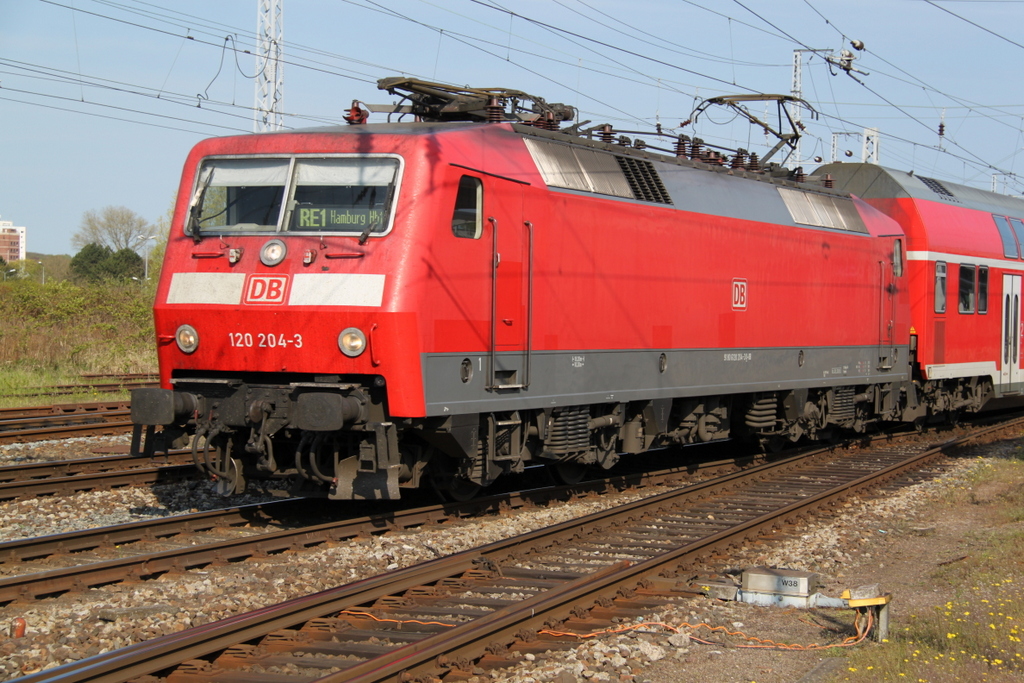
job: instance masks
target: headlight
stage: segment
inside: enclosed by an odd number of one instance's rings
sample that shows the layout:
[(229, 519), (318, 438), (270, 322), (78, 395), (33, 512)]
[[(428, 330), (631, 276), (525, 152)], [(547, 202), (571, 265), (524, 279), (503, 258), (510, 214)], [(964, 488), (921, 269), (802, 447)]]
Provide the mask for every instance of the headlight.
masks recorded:
[(184, 324), (179, 327), (176, 332), (175, 339), (180, 350), (188, 355), (192, 353), (197, 349), (199, 342), (198, 332), (190, 325)]
[(273, 239), (264, 244), (260, 253), (260, 259), (263, 264), (269, 266), (275, 266), (283, 261), (287, 253), (287, 248), (284, 242), (279, 239)]
[(342, 331), (338, 338), (338, 346), (342, 353), (350, 357), (357, 357), (366, 349), (367, 343), (365, 334), (357, 328), (352, 327)]

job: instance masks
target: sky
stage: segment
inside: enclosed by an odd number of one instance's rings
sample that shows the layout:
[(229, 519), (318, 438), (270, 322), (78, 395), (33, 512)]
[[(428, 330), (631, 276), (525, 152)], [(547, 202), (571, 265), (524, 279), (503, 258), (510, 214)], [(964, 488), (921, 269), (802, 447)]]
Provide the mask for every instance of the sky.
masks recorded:
[[(580, 119), (633, 131), (653, 129), (698, 136), (710, 143), (764, 153), (770, 147), (761, 131), (726, 109), (713, 108), (682, 128), (702, 99), (728, 94), (792, 92), (795, 49), (801, 65), (802, 96), (815, 111), (803, 110), (802, 166), (813, 169), (815, 156), (829, 162), (834, 137), (842, 159), (860, 160), (864, 128), (879, 129), (878, 159), (883, 165), (941, 179), (1018, 195), (1024, 192), (1024, 94), (1020, 67), (1024, 53), (1024, 0), (516, 0), (283, 0), (283, 87), (280, 108), (285, 129), (338, 124), (353, 100), (385, 105), (398, 99), (376, 88), (377, 79), (400, 75), (465, 86), (515, 89), (578, 108)], [(72, 239), (86, 211), (125, 206), (154, 224), (166, 219), (189, 148), (204, 138), (254, 132), (258, 0), (176, 0), (172, 4), (133, 0), (0, 0), (0, 219), (27, 228), (29, 252), (73, 255)], [(846, 48), (857, 56), (849, 73), (828, 62)], [(765, 105), (754, 104), (751, 112), (764, 117)]]

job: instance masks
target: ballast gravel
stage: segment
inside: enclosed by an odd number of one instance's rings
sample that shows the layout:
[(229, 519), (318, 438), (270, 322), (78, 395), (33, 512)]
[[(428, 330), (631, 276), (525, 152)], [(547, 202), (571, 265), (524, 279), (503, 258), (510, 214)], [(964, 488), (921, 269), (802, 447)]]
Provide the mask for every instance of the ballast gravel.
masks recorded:
[[(167, 575), (153, 581), (117, 584), (46, 600), (0, 608), (0, 680), (9, 680), (169, 633), (215, 621), (297, 597), (506, 538), (662, 492), (668, 489), (654, 487), (641, 491), (588, 497), (566, 503), (404, 531), (388, 531), (382, 535), (254, 560)], [(720, 660), (725, 649), (704, 646), (698, 651), (689, 641), (690, 628), (678, 634), (650, 622), (726, 625), (769, 622), (776, 616), (767, 609), (698, 599), (644, 619), (639, 628), (588, 640), (574, 649), (527, 656), (516, 668), (479, 673), (475, 683), (500, 679), (520, 683), (569, 683), (573, 681), (672, 681), (676, 668), (688, 677), (703, 669), (707, 675), (690, 680), (789, 680), (772, 676), (770, 664), (763, 664), (762, 673), (727, 675)], [(920, 483), (883, 498), (850, 502), (841, 519), (808, 526), (799, 538), (750, 548), (739, 555), (740, 566), (779, 566), (821, 572), (833, 589), (849, 578), (842, 573), (853, 555), (868, 556), (864, 534), (885, 532), (885, 525), (913, 520), (917, 509), (949, 487), (963, 484), (980, 460), (956, 460), (941, 477)], [(0, 504), (0, 540), (110, 524), (222, 506), (224, 502), (204, 484), (125, 489)], [(13, 458), (47, 458), (47, 444), (26, 448), (0, 447), (0, 466)], [(60, 442), (61, 455), (53, 458), (88, 457), (95, 439)], [(26, 622), (24, 637), (9, 637), (20, 618)], [(88, 455), (70, 455), (73, 449)]]
[[(129, 487), (103, 491), (82, 492), (66, 496), (43, 497), (0, 503), (0, 542), (30, 537), (140, 521), (151, 518), (222, 508), (228, 503), (226, 499), (216, 494), (206, 481), (187, 481), (172, 485), (158, 485), (151, 488)], [(129, 445), (128, 437), (98, 437), (0, 446), (0, 466), (74, 459), (100, 457), (102, 451)], [(231, 506), (270, 501), (274, 496), (261, 492), (252, 492), (230, 500)]]

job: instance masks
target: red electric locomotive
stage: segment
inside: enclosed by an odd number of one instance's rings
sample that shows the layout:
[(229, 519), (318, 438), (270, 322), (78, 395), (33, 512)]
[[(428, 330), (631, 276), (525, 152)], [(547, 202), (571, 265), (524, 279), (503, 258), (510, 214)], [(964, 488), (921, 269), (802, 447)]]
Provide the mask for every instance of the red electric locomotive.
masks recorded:
[(1024, 384), (1020, 358), (1021, 336), (1021, 284), (1024, 267), (1024, 200), (983, 190), (869, 164), (840, 164), (823, 166), (817, 173), (831, 175), (837, 186), (855, 194), (899, 222), (907, 237), (908, 273), (911, 291), (911, 346), (921, 392), (934, 412), (976, 411), (994, 398), (992, 405), (1019, 403)]
[(197, 145), (187, 159), (155, 306), (162, 388), (133, 392), (134, 452), (148, 453), (190, 440), (196, 461), (227, 492), (240, 492), (251, 477), (278, 479), (295, 493), (342, 499), (399, 497), (401, 488), (431, 483), (457, 497), (468, 496), (505, 473), (546, 462), (569, 480), (589, 466), (611, 467), (620, 456), (666, 445), (739, 437), (779, 440), (823, 437), (836, 428), (864, 429), (876, 421), (915, 419), (929, 414), (911, 365), (911, 278), (906, 269), (904, 228), (877, 207), (841, 191), (795, 178), (785, 170), (741, 167), (684, 139), (667, 155), (604, 129), (556, 128), (573, 112), (517, 92), (466, 90), (391, 79), (381, 87), (406, 93), (409, 104), (393, 109), (418, 121), (371, 124), (354, 104), (350, 126), (210, 139)]

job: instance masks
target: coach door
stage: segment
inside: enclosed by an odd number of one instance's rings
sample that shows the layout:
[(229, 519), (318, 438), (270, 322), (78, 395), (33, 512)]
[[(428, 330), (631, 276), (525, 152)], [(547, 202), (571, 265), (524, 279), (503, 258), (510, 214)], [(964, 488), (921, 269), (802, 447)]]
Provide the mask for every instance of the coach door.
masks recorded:
[(1003, 274), (1002, 314), (1001, 375), (1000, 380), (1002, 393), (1020, 392), (1021, 372), (1020, 362), (1021, 314), (1021, 276), (1017, 275)]
[(498, 178), (490, 178), (485, 207), (486, 220), (492, 233), (492, 302), (489, 389), (519, 390), (529, 385), (530, 328), (532, 311), (530, 304), (532, 298), (529, 285), (532, 275), (532, 224), (523, 221), (523, 192), (521, 184)]

